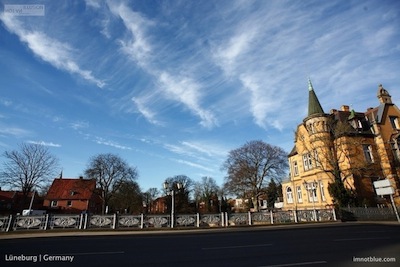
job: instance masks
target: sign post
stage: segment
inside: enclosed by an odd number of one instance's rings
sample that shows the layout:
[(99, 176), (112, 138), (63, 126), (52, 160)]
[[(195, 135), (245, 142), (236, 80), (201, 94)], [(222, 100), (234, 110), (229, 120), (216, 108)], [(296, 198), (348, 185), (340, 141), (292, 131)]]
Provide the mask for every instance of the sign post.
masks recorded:
[(391, 185), (389, 180), (388, 179), (384, 179), (384, 180), (375, 181), (373, 184), (376, 191), (377, 195), (390, 195), (391, 203), (395, 213), (397, 219), (400, 224), (400, 220), (398, 212), (393, 199), (394, 189)]

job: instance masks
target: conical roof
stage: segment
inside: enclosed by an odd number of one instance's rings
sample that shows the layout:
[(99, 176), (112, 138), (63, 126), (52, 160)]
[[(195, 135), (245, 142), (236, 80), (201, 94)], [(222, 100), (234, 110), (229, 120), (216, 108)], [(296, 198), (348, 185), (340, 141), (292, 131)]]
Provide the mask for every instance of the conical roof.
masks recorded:
[(308, 116), (310, 116), (316, 114), (324, 114), (323, 108), (322, 107), (316, 95), (314, 90), (310, 79), (308, 80), (309, 94), (309, 101), (308, 112)]

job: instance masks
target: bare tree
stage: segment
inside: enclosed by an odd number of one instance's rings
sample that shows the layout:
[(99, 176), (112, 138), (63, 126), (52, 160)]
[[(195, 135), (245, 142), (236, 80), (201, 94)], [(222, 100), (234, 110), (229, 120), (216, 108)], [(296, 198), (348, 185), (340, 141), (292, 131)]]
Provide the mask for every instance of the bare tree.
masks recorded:
[(116, 155), (109, 153), (107, 154), (100, 154), (91, 158), (88, 167), (85, 171), (86, 176), (92, 179), (96, 179), (100, 197), (103, 203), (102, 208), (102, 213), (104, 214), (110, 200), (113, 196), (120, 188), (124, 183), (128, 182), (132, 182), (136, 180), (138, 175), (136, 168), (130, 167), (123, 159)]
[(130, 213), (134, 213), (139, 214), (143, 212), (143, 195), (137, 182), (129, 181), (122, 181), (119, 186), (117, 190), (113, 194), (109, 202), (110, 209), (115, 212)]
[(251, 141), (237, 149), (230, 151), (227, 159), (221, 168), (227, 170), (228, 175), (225, 179), (224, 187), (228, 192), (233, 193), (244, 198), (251, 198), (253, 203), (254, 209), (258, 211), (258, 201), (260, 196), (264, 193), (269, 181), (273, 178), (275, 180), (280, 182), (282, 178), (285, 174), (288, 167), (287, 158), (287, 154), (282, 148), (268, 144), (262, 141)]
[(211, 203), (213, 202), (211, 201), (218, 200), (218, 194), (220, 191), (219, 187), (216, 182), (212, 177), (202, 177), (201, 181), (200, 182), (196, 182), (194, 188), (194, 197), (197, 203), (201, 202), (205, 202), (205, 207), (208, 212), (212, 212), (212, 205), (218, 205), (218, 203)]
[[(191, 212), (190, 203), (190, 196), (192, 192), (194, 184), (194, 182), (192, 179), (185, 175), (178, 175), (171, 177), (167, 178), (165, 182), (167, 182), (170, 186), (170, 188), (173, 188), (175, 192), (175, 206), (176, 204), (175, 210), (178, 212)], [(168, 199), (166, 204), (168, 210), (171, 210), (171, 200)], [(164, 192), (165, 195), (169, 194), (168, 189), (163, 188)], [(177, 184), (180, 184), (180, 188), (178, 188)]]
[(3, 164), (2, 172), (0, 172), (1, 182), (3, 184), (22, 191), (24, 200), (25, 201), (29, 193), (35, 188), (39, 188), (44, 185), (49, 183), (50, 181), (58, 171), (58, 159), (50, 153), (47, 147), (39, 144), (30, 144), (24, 143), (20, 145), (20, 150), (5, 151), (3, 156), (6, 160)]

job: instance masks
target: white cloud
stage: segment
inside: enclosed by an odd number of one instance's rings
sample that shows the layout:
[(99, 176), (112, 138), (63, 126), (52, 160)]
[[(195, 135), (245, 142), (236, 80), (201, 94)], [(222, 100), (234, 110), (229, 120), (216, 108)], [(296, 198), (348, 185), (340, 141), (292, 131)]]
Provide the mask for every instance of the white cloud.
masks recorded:
[(193, 167), (207, 171), (211, 172), (215, 171), (213, 169), (206, 167), (200, 164), (195, 163), (190, 161), (179, 159), (171, 159), (179, 163), (187, 165), (191, 167)]
[(3, 106), (8, 107), (10, 107), (13, 103), (12, 101), (7, 99), (1, 98), (0, 97), (0, 102)]
[(5, 135), (10, 135), (15, 137), (18, 138), (30, 135), (32, 133), (28, 130), (22, 129), (23, 128), (13, 127), (0, 127), (0, 134)]
[(132, 150), (132, 148), (130, 147), (121, 145), (116, 142), (108, 140), (102, 139), (104, 138), (96, 137), (95, 142), (98, 144), (104, 145), (112, 147), (123, 150)]
[[(183, 75), (172, 75), (168, 72), (157, 68), (158, 63), (154, 62), (159, 60), (152, 57), (154, 50), (150, 42), (151, 37), (145, 32), (156, 24), (137, 12), (132, 11), (129, 7), (124, 4), (116, 4), (110, 1), (109, 6), (113, 14), (121, 18), (126, 28), (130, 34), (130, 38), (120, 40), (120, 44), (124, 52), (130, 56), (132, 60), (136, 62), (140, 67), (157, 80), (164, 92), (164, 97), (181, 103), (186, 107), (194, 114), (200, 118), (200, 124), (206, 128), (211, 128), (218, 124), (214, 115), (209, 111), (202, 108), (200, 104), (201, 96), (199, 92), (201, 86), (188, 76)], [(133, 100), (139, 111), (152, 124), (160, 124), (155, 118), (156, 114), (145, 105), (147, 101), (143, 101), (143, 98), (134, 97)], [(154, 92), (147, 95), (146, 98), (155, 97), (156, 94)]]
[(123, 3), (116, 4), (115, 2), (110, 1), (108, 4), (111, 11), (114, 15), (122, 19), (125, 26), (128, 30), (130, 34), (130, 38), (124, 39), (119, 40), (121, 46), (126, 54), (130, 55), (133, 60), (136, 61), (139, 66), (146, 67), (147, 65), (148, 58), (152, 49), (150, 44), (144, 31), (150, 26), (154, 24), (152, 22), (141, 15), (140, 13), (132, 11), (128, 6)]
[(155, 119), (156, 113), (152, 111), (151, 111), (146, 102), (147, 97), (145, 98), (133, 97), (132, 100), (135, 103), (136, 107), (140, 113), (144, 116), (146, 120), (155, 125), (163, 125), (162, 123)]
[(201, 97), (199, 92), (200, 88), (199, 84), (189, 78), (185, 77), (181, 77), (177, 78), (165, 72), (161, 72), (159, 76), (159, 80), (163, 89), (165, 90), (166, 97), (176, 100), (183, 104), (190, 109), (193, 113), (199, 117), (201, 121), (200, 123), (203, 127), (207, 128), (211, 128), (218, 124), (218, 123), (214, 115), (209, 111), (202, 108), (199, 103)]
[(43, 33), (38, 31), (31, 31), (26, 29), (16, 18), (17, 17), (3, 12), (0, 16), (1, 19), (9, 31), (17, 35), (22, 42), (26, 43), (33, 53), (44, 61), (48, 62), (55, 67), (73, 74), (77, 74), (87, 81), (94, 83), (101, 88), (105, 85), (105, 83), (93, 76), (91, 71), (81, 69), (75, 60), (73, 55), (74, 51), (67, 43), (62, 43), (55, 39), (50, 37)]
[(87, 128), (89, 127), (89, 123), (84, 121), (75, 121), (77, 122), (73, 122), (68, 125), (75, 130), (78, 130), (83, 128)]
[(50, 142), (40, 141), (27, 141), (27, 143), (40, 145), (44, 146), (55, 147), (61, 147), (61, 145), (59, 144), (54, 143)]

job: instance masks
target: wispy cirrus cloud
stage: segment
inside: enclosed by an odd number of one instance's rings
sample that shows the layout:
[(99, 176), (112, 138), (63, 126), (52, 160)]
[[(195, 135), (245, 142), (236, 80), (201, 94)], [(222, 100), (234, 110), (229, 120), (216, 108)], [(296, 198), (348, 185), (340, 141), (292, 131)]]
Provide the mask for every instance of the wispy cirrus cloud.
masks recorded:
[(27, 143), (40, 145), (44, 146), (53, 147), (61, 147), (61, 145), (56, 143), (51, 142), (39, 141), (34, 141), (31, 140), (27, 141)]
[(25, 43), (35, 55), (44, 61), (49, 63), (60, 70), (66, 71), (72, 74), (76, 74), (88, 81), (95, 84), (101, 88), (106, 84), (92, 75), (92, 72), (81, 68), (78, 64), (75, 57), (73, 56), (74, 50), (69, 44), (61, 42), (56, 39), (50, 37), (41, 31), (29, 30), (16, 17), (4, 12), (0, 15), (0, 19), (9, 31), (17, 35), (21, 41)]
[(102, 145), (104, 145), (112, 147), (119, 149), (126, 150), (132, 150), (132, 148), (127, 146), (121, 145), (118, 143), (114, 141), (108, 140), (105, 139), (100, 137), (96, 137), (94, 141), (96, 143)]
[(149, 108), (149, 105), (147, 105), (148, 96), (144, 97), (134, 97), (131, 99), (134, 103), (138, 111), (143, 115), (146, 120), (153, 124), (158, 125), (164, 125), (160, 121), (156, 119), (156, 113)]
[(4, 127), (0, 127), (0, 134), (2, 135), (6, 135), (13, 136), (17, 138), (19, 138), (27, 136), (31, 134), (31, 131), (22, 128), (16, 127), (11, 127), (8, 126)]
[[(202, 96), (200, 92), (201, 85), (189, 76), (185, 74), (181, 74), (177, 75), (157, 67), (159, 59), (154, 57), (155, 49), (153, 46), (161, 40), (155, 40), (147, 31), (157, 24), (139, 13), (132, 10), (126, 5), (122, 3), (109, 2), (108, 4), (112, 13), (123, 21), (127, 31), (129, 33), (129, 37), (119, 40), (122, 50), (126, 54), (144, 70), (150, 75), (154, 77), (160, 87), (153, 90), (160, 91), (161, 89), (162, 95), (151, 92), (144, 97), (148, 98), (162, 96), (166, 99), (178, 102), (182, 104), (196, 116), (200, 118), (200, 125), (207, 128), (211, 128), (217, 125), (217, 120), (211, 111), (204, 109), (201, 105)], [(159, 124), (155, 118), (156, 114), (154, 110), (147, 106), (145, 101), (141, 101), (141, 98), (135, 97), (132, 99), (140, 113), (153, 124)], [(159, 53), (158, 57), (163, 57)]]
[(89, 127), (89, 123), (85, 121), (74, 121), (76, 122), (71, 122), (69, 125), (72, 129), (77, 130), (84, 129), (82, 128), (87, 128)]
[(215, 171), (211, 168), (204, 166), (200, 164), (195, 163), (187, 160), (177, 159), (171, 159), (179, 163), (187, 165), (191, 167), (192, 167), (203, 170), (208, 172), (212, 172)]

